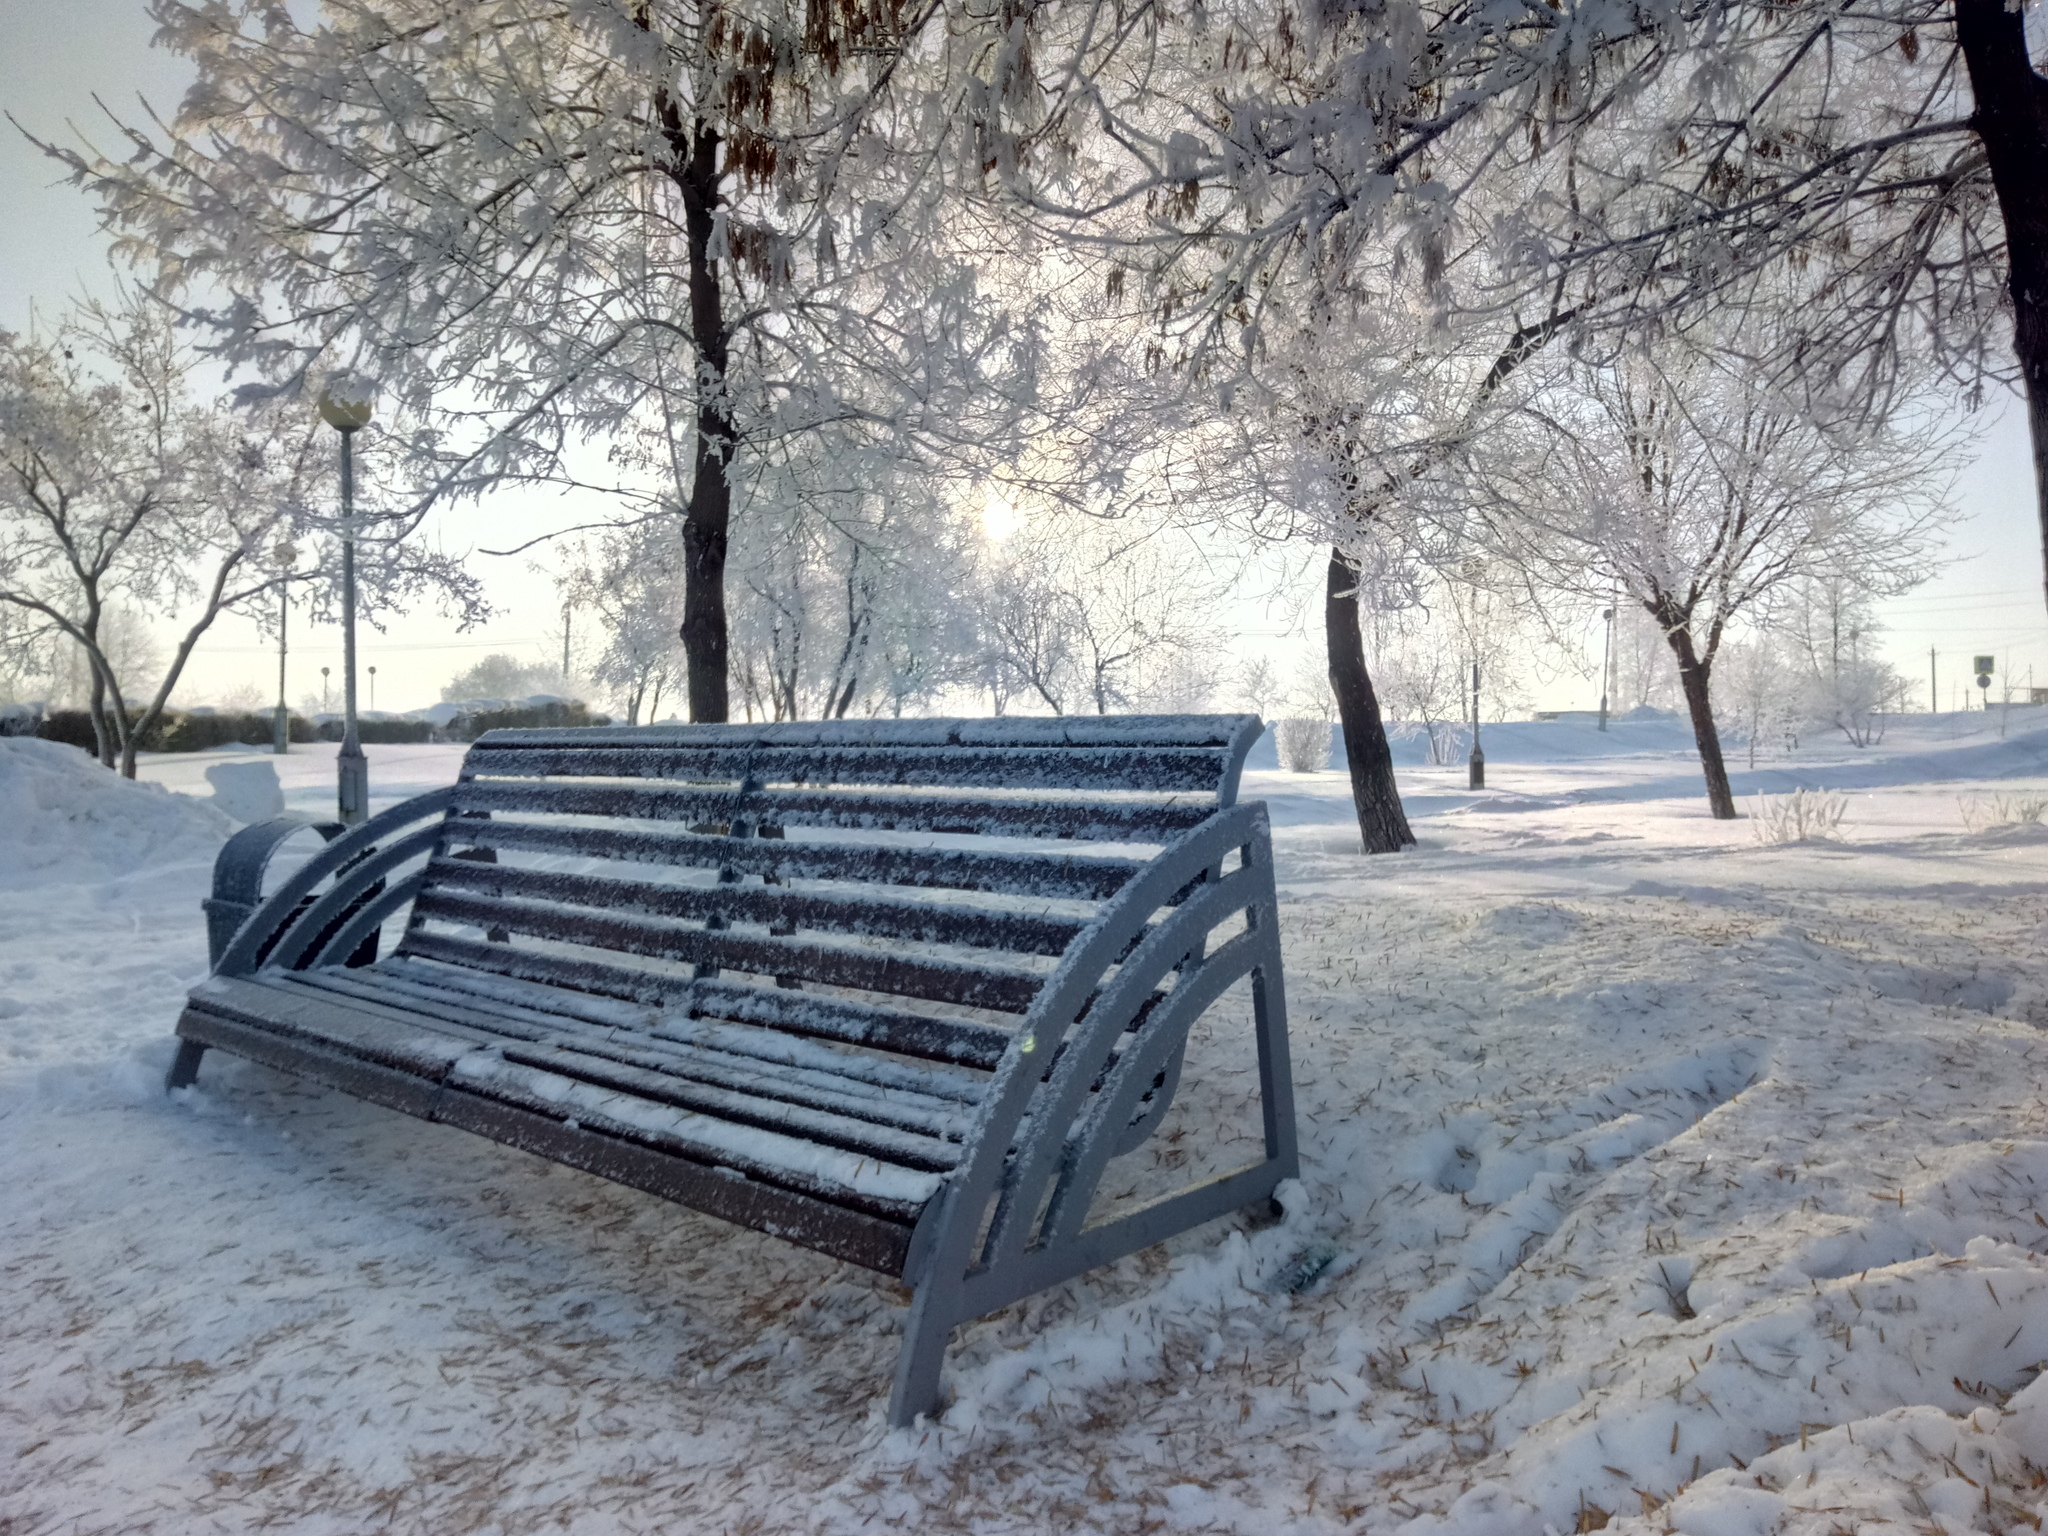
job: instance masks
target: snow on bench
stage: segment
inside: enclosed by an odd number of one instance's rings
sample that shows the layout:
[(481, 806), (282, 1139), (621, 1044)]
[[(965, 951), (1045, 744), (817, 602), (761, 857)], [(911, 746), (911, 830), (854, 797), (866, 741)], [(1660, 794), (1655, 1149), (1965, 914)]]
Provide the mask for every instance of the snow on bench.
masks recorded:
[[(1271, 1194), (1298, 1167), (1269, 835), (1264, 805), (1236, 803), (1241, 764), (1261, 725), (1247, 715), (496, 731), (472, 745), (457, 784), (394, 807), (333, 841), (265, 898), (260, 893), (270, 855), (302, 822), (267, 822), (241, 831), (221, 854), (208, 912), (215, 964), (182, 1013), (169, 1087), (188, 1086), (214, 1046), (417, 1116), (451, 1124), (905, 1280), (916, 1292), (889, 1410), (899, 1426), (939, 1405), (943, 1350), (958, 1324)], [(1248, 979), (1260, 1074), (1264, 1157), (1247, 1166), (1088, 1225), (1107, 1164), (1145, 1142), (1176, 1095), (1189, 1028), (1232, 984)], [(379, 930), (410, 908), (394, 951), (377, 959)]]

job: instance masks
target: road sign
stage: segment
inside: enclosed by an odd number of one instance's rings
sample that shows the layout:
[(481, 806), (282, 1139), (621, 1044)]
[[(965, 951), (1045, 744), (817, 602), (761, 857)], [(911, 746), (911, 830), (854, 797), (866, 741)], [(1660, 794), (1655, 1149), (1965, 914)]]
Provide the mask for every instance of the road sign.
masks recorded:
[(1973, 658), (1973, 666), (1972, 670), (1980, 674), (1989, 674), (1995, 672), (1995, 656), (1980, 655)]

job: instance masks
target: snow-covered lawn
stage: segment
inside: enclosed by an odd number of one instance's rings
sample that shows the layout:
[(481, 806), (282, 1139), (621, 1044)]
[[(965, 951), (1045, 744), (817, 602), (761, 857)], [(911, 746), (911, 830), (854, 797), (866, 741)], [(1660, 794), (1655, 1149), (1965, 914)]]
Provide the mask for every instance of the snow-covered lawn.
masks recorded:
[[(1462, 769), (1403, 769), (1421, 847), (1396, 858), (1357, 857), (1341, 775), (1248, 774), (1275, 811), (1306, 1174), (1285, 1221), (1219, 1223), (962, 1330), (948, 1368), (957, 1399), (938, 1424), (889, 1436), (879, 1417), (905, 1296), (887, 1281), (563, 1169), (214, 1054), (197, 1090), (167, 1100), (158, 1087), (182, 990), (205, 969), (198, 903), (224, 821), (185, 795), (55, 793), (48, 762), (0, 745), (0, 1532), (118, 1532), (1101, 1530), (1544, 1532), (1829, 1533), (2035, 1531), (2048, 1503), (2048, 1307), (2048, 824), (1989, 820), (2048, 794), (2048, 733), (2016, 710), (2004, 741), (1995, 716), (1927, 721), (1866, 752), (1830, 745), (1736, 778), (1739, 795), (1827, 787), (1848, 801), (1840, 841), (1775, 847), (1705, 816), (1696, 766), (1671, 722), (1488, 728), (1489, 792), (1467, 793)], [(1241, 1130), (1243, 1045), (1226, 1019), (1196, 1042), (1176, 1119), (1138, 1158), (1198, 1159)], [(452, 777), (459, 748), (369, 748), (380, 799)], [(283, 761), (294, 810), (330, 804), (331, 748)], [(203, 758), (151, 761), (145, 777), (203, 794)]]

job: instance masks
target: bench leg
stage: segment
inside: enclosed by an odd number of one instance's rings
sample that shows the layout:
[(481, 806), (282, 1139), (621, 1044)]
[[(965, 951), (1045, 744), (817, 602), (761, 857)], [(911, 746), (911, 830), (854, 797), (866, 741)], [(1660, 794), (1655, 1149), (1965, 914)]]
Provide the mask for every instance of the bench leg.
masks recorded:
[(928, 1284), (919, 1288), (906, 1322), (904, 1340), (897, 1364), (888, 1415), (891, 1428), (909, 1427), (918, 1416), (935, 1414), (941, 1405), (941, 1385), (944, 1354), (954, 1328), (949, 1309), (935, 1292), (938, 1288)]
[(200, 1062), (208, 1047), (204, 1043), (180, 1037), (176, 1055), (167, 1075), (165, 1084), (166, 1092), (190, 1086), (196, 1081)]

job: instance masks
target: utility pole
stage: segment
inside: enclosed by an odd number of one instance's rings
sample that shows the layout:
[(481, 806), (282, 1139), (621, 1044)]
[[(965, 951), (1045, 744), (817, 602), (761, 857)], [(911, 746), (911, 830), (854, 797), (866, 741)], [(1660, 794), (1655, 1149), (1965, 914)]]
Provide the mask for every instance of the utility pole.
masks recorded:
[(1938, 713), (1938, 681), (1936, 667), (1936, 650), (1930, 646), (1930, 713)]
[(1468, 788), (1482, 790), (1485, 786), (1485, 760), (1480, 740), (1480, 670), (1478, 660), (1472, 662), (1471, 679), (1471, 715), (1473, 735), (1471, 751), (1468, 760)]
[(571, 629), (572, 607), (571, 602), (565, 601), (564, 607), (563, 644), (561, 673), (566, 687), (570, 671), (571, 651)]

